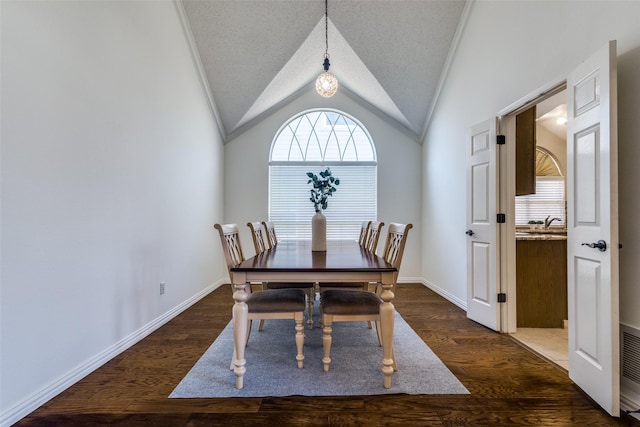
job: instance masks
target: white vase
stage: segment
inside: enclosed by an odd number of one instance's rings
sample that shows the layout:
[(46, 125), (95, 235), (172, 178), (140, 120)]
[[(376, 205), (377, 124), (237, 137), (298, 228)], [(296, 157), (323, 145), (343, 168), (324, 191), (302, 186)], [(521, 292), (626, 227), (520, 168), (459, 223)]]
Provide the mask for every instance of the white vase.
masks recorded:
[(312, 251), (326, 251), (326, 218), (321, 211), (317, 211), (312, 218)]

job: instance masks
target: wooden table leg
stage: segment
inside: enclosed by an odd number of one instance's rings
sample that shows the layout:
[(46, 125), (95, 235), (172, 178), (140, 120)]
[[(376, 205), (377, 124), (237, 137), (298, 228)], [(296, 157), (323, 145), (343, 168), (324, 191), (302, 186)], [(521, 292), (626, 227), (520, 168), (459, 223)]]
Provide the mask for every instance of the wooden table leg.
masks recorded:
[(235, 354), (234, 367), (234, 373), (236, 376), (236, 389), (243, 389), (243, 377), (246, 371), (246, 360), (244, 356), (248, 331), (248, 307), (246, 303), (248, 296), (246, 289), (249, 284), (245, 282), (238, 284), (234, 283), (233, 286), (235, 290), (233, 296), (235, 302), (232, 310)]
[(382, 371), (384, 375), (384, 388), (391, 388), (391, 377), (394, 371), (395, 364), (393, 350), (393, 339), (395, 315), (395, 308), (391, 301), (394, 297), (391, 284), (382, 284), (383, 289), (381, 296), (383, 302), (380, 307), (380, 313), (381, 319), (380, 324), (383, 350)]

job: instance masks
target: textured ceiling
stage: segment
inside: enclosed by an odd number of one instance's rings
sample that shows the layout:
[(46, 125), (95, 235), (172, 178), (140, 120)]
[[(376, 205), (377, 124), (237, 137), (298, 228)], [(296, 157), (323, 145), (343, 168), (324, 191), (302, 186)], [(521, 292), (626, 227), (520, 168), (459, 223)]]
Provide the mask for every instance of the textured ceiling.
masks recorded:
[[(321, 72), (325, 45), (324, 0), (182, 0), (182, 5), (227, 141), (286, 101), (313, 89), (316, 76)], [(465, 0), (335, 0), (329, 2), (329, 51), (331, 62), (330, 70), (339, 80), (339, 90), (344, 90), (361, 102), (370, 106), (418, 137), (422, 133), (465, 6)]]

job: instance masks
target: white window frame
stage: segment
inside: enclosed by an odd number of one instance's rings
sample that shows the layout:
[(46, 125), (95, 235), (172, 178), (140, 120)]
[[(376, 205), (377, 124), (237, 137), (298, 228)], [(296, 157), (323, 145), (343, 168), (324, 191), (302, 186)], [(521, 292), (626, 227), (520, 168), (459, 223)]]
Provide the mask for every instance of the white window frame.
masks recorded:
[[(344, 112), (333, 109), (315, 109), (301, 112), (282, 125), (272, 141), (269, 163), (269, 220), (273, 221), (279, 240), (311, 240), (311, 218), (315, 212), (314, 207), (309, 199), (311, 186), (308, 182), (307, 172), (318, 173), (328, 167), (332, 170), (333, 176), (340, 179), (340, 185), (328, 201), (328, 208), (323, 211), (327, 219), (327, 239), (358, 238), (362, 222), (377, 219), (377, 161), (374, 143), (366, 128), (357, 120)], [(331, 125), (323, 112), (339, 114), (339, 122)]]

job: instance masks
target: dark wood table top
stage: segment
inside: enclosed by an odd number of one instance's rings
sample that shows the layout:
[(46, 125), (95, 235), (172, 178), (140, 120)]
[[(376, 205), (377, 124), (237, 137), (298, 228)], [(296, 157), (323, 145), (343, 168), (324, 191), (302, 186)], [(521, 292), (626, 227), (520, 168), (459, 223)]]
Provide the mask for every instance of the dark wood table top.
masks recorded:
[(376, 272), (395, 272), (396, 268), (392, 266), (382, 258), (364, 249), (354, 240), (327, 240), (327, 252), (311, 252), (311, 240), (298, 240), (296, 241), (280, 241), (275, 247), (248, 259), (237, 266), (230, 268), (232, 272), (266, 271), (275, 272)]

